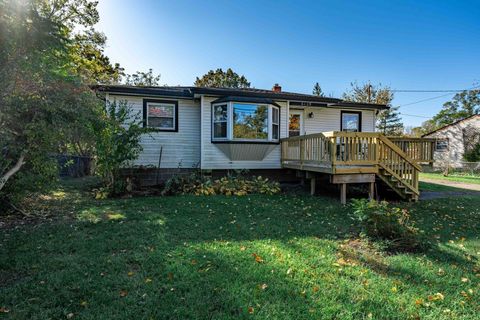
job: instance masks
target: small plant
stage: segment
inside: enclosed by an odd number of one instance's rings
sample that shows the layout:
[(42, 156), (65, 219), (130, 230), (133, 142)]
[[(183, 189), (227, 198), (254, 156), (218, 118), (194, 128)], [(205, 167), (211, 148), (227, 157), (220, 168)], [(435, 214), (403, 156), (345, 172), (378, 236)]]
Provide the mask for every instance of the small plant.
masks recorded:
[(372, 239), (384, 241), (387, 243), (387, 248), (391, 251), (416, 252), (427, 248), (427, 243), (422, 237), (419, 229), (415, 227), (414, 223), (410, 221), (410, 216), (408, 210), (390, 206), (388, 202), (384, 201), (378, 202), (374, 200), (358, 199), (352, 199), (353, 219), (359, 222), (362, 228), (362, 235)]

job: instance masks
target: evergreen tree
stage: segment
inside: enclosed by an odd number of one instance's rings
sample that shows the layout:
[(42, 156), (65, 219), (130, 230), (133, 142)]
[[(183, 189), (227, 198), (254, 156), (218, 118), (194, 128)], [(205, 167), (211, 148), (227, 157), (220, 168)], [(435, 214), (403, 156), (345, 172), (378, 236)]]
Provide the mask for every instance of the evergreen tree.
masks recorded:
[(313, 89), (312, 94), (317, 96), (324, 97), (325, 95), (322, 90), (321, 87), (317, 81), (316, 84), (315, 84)]
[(398, 111), (399, 107), (392, 107), (386, 110), (382, 110), (377, 116), (377, 121), (376, 126), (377, 130), (385, 135), (390, 136), (402, 135), (404, 126), (403, 125), (400, 114)]

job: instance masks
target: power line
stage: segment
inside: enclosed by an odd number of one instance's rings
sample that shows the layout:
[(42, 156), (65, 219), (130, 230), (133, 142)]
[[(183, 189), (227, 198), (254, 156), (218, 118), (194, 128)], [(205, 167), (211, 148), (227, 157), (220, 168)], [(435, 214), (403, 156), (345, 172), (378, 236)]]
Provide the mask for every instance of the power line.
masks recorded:
[(441, 90), (418, 90), (400, 89), (393, 89), (390, 91), (398, 93), (433, 93), (446, 92), (453, 93), (466, 91), (470, 91), (473, 89), (459, 89)]
[(405, 116), (415, 117), (424, 118), (428, 118), (428, 119), (432, 117), (422, 115), (418, 115), (408, 114), (400, 112), (398, 113)]
[[(451, 95), (453, 93), (449, 92), (451, 93), (444, 94), (442, 95), (429, 98), (420, 100), (405, 104), (399, 106), (399, 107), (403, 107), (428, 101), (436, 99), (447, 96)], [(461, 91), (469, 91), (480, 87), (480, 85), (479, 85), (472, 87)]]

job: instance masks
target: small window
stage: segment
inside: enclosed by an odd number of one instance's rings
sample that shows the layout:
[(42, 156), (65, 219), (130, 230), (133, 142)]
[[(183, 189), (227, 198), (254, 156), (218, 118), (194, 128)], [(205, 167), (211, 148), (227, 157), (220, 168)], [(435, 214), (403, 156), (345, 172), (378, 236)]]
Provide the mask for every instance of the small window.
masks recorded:
[(279, 109), (276, 107), (272, 107), (272, 139), (274, 140), (278, 140), (279, 138)]
[(360, 132), (361, 130), (361, 113), (359, 112), (346, 112), (342, 111), (341, 114), (341, 131), (354, 132)]
[(227, 132), (228, 112), (228, 108), (227, 104), (222, 104), (224, 105), (216, 105), (212, 108), (214, 108), (213, 123), (214, 138), (227, 138)]
[(447, 151), (448, 149), (448, 140), (438, 140), (437, 142), (436, 140), (435, 150), (438, 151)]
[(178, 109), (177, 111), (178, 106), (175, 101), (154, 101), (156, 100), (146, 101), (144, 99), (144, 117), (145, 123), (147, 127), (156, 129), (160, 131), (177, 131), (178, 119)]
[(289, 137), (299, 136), (301, 134), (302, 120), (302, 114), (300, 113), (292, 113), (291, 111), (289, 119)]

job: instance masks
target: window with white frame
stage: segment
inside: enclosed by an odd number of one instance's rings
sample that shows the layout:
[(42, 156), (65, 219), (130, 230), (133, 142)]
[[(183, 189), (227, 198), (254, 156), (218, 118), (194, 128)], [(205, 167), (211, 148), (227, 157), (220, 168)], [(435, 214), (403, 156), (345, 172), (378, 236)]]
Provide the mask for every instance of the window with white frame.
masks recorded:
[(178, 119), (178, 104), (174, 101), (165, 101), (145, 100), (144, 103), (144, 115), (146, 126), (152, 128), (156, 129), (160, 131), (177, 131)]
[(212, 140), (223, 141), (242, 141), (275, 142), (279, 140), (280, 134), (279, 129), (280, 119), (279, 108), (271, 105), (265, 104), (230, 102), (225, 103), (220, 103), (212, 105)]
[(214, 139), (227, 139), (228, 132), (227, 132), (228, 110), (228, 105), (226, 104), (218, 104), (220, 105), (215, 105), (213, 108), (213, 135)]
[(279, 108), (273, 106), (271, 107), (272, 123), (272, 131), (271, 136), (273, 140), (278, 140), (279, 138), (279, 129), (280, 117)]

